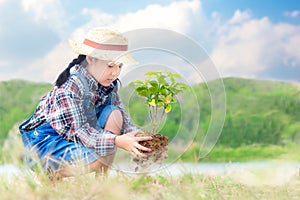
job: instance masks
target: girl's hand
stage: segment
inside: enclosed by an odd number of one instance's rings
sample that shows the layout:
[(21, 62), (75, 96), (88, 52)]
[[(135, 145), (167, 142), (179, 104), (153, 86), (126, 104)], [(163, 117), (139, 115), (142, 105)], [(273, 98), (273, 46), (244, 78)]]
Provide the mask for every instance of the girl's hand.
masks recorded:
[(134, 155), (139, 155), (143, 156), (143, 155), (139, 150), (150, 152), (152, 150), (139, 144), (138, 142), (141, 141), (151, 140), (153, 138), (149, 136), (145, 137), (136, 137), (136, 134), (142, 131), (138, 130), (137, 131), (133, 131), (126, 134), (116, 136), (115, 141), (116, 146), (122, 148), (127, 151)]

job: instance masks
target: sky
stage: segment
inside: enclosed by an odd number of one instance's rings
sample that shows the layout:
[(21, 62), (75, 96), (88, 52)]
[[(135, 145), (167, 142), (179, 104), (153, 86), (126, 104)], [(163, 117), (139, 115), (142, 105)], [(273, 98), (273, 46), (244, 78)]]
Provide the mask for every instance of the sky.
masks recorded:
[[(58, 75), (76, 55), (72, 51), (68, 43), (68, 39), (84, 35), (90, 28), (106, 26), (112, 27), (128, 35), (134, 47), (150, 46), (152, 41), (156, 51), (144, 50), (135, 54), (139, 58), (140, 66), (150, 63), (160, 65), (178, 66), (177, 70), (182, 70), (190, 79), (194, 79), (193, 65), (197, 68), (203, 79), (213, 69), (214, 77), (237, 77), (283, 81), (300, 83), (300, 0), (180, 0), (147, 0), (143, 1), (135, 0), (128, 1), (120, 0), (73, 0), (0, 0), (0, 81), (15, 79), (23, 79), (31, 81), (53, 83)], [(158, 53), (157, 48), (166, 50)], [(146, 34), (143, 30), (148, 30)]]

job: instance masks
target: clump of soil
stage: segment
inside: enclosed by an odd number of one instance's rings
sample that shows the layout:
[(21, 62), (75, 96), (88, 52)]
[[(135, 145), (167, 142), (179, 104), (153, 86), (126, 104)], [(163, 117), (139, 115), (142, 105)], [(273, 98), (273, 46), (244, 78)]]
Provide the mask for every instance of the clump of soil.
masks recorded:
[[(153, 152), (161, 151), (163, 149), (168, 145), (168, 137), (164, 136), (160, 134), (144, 133), (139, 133), (135, 136), (141, 137), (150, 136), (152, 137), (152, 140), (145, 141), (141, 141), (138, 143), (145, 147), (150, 148), (152, 151)], [(149, 152), (143, 151), (140, 152), (144, 153), (148, 153)]]
[(144, 132), (146, 133), (139, 133), (135, 136), (140, 137), (151, 136), (153, 140), (143, 141), (138, 142), (143, 146), (151, 149), (151, 152), (144, 151), (140, 150), (139, 151), (144, 154), (144, 158), (138, 155), (134, 156), (133, 160), (138, 166), (135, 170), (136, 171), (137, 171), (139, 167), (145, 168), (150, 166), (151, 164), (156, 163), (162, 162), (162, 161), (166, 155), (165, 153), (167, 150), (168, 141), (169, 141), (168, 137), (164, 136), (160, 134), (155, 134)]

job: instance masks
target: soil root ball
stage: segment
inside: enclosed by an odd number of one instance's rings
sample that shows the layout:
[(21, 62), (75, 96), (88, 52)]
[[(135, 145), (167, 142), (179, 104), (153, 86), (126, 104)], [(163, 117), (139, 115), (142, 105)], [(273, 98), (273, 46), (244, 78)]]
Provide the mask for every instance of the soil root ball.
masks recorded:
[(144, 157), (140, 157), (142, 156), (137, 155), (133, 157), (133, 161), (140, 167), (145, 168), (150, 166), (151, 164), (156, 163), (161, 163), (165, 156), (165, 152), (167, 151), (168, 140), (169, 141), (168, 137), (164, 136), (160, 134), (155, 134), (149, 133), (145, 132), (147, 133), (139, 133), (135, 136), (140, 137), (151, 136), (153, 140), (143, 141), (138, 142), (143, 146), (151, 149), (151, 152), (148, 152), (140, 150), (138, 150), (146, 156)]

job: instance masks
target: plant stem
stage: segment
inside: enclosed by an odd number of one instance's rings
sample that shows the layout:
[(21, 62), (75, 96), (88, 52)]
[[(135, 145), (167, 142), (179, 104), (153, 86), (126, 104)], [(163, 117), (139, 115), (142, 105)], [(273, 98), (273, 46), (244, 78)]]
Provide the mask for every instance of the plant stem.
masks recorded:
[(151, 123), (151, 128), (152, 130), (151, 131), (153, 132), (154, 123), (153, 116), (153, 112), (152, 111), (153, 107), (149, 105), (149, 111)]
[(158, 107), (154, 106), (156, 107), (151, 107), (153, 108), (153, 112), (152, 125), (152, 132), (154, 135), (156, 128), (156, 123), (157, 125), (156, 119), (157, 113), (157, 109), (156, 108)]
[(153, 128), (154, 128), (153, 133), (156, 133), (158, 129), (157, 124), (157, 114), (158, 108), (159, 107), (155, 106), (154, 119), (154, 123), (155, 121)]
[(165, 113), (163, 109), (162, 112), (159, 122), (160, 123), (162, 123), (163, 117), (164, 119)]

